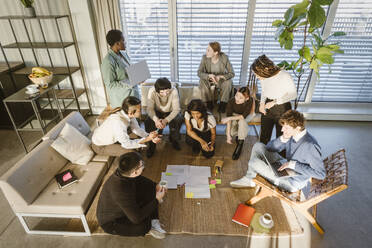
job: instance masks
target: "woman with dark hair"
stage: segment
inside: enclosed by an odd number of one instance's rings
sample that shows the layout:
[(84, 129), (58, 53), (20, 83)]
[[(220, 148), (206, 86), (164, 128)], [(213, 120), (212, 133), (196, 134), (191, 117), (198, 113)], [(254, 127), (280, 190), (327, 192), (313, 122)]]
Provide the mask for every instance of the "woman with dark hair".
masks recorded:
[(259, 80), (262, 88), (259, 110), (261, 113), (261, 129), (260, 142), (266, 144), (270, 141), (274, 124), (276, 129), (276, 137), (282, 135), (281, 128), (282, 130), (279, 120), (282, 114), (291, 109), (291, 100), (295, 100), (297, 96), (296, 88), (291, 75), (276, 65), (265, 55), (261, 55), (255, 60), (251, 66), (251, 69)]
[(245, 138), (247, 137), (249, 128), (248, 123), (252, 120), (255, 115), (255, 91), (251, 93), (248, 87), (241, 87), (237, 92), (234, 98), (231, 98), (227, 104), (226, 117), (221, 120), (222, 124), (227, 124), (226, 131), (227, 143), (232, 144), (232, 136), (236, 136), (237, 145), (232, 156), (232, 160), (237, 160), (241, 153)]
[(221, 96), (220, 103), (218, 111), (224, 113), (232, 90), (232, 79), (235, 75), (233, 68), (229, 60), (228, 56), (221, 51), (221, 45), (217, 42), (210, 42), (205, 55), (203, 55), (198, 71), (198, 75), (200, 79), (201, 98), (207, 105), (210, 110), (213, 109), (213, 102), (214, 98), (213, 95), (212, 86), (219, 88), (221, 92)]
[(203, 102), (199, 99), (193, 99), (188, 105), (187, 110), (185, 113), (185, 121), (187, 134), (186, 137), (186, 143), (192, 146), (192, 150), (194, 154), (198, 153), (202, 150), (202, 154), (207, 158), (211, 158), (214, 154), (215, 147), (216, 129), (216, 121), (212, 114), (208, 113), (206, 107)]

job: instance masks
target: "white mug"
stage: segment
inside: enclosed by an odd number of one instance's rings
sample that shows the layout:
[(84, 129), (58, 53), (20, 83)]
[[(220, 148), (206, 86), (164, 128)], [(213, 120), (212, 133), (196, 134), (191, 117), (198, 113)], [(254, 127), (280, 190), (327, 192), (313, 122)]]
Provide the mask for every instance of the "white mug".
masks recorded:
[(167, 181), (163, 180), (159, 182), (159, 185), (164, 188), (166, 189), (167, 187)]
[(269, 228), (269, 229), (273, 227), (274, 223), (273, 222), (272, 216), (268, 213), (263, 214), (265, 215), (260, 216), (259, 221), (260, 225), (264, 227), (265, 228)]
[(38, 92), (38, 86), (34, 84), (30, 84), (32, 85), (28, 85), (26, 88), (27, 91), (31, 93), (35, 93)]

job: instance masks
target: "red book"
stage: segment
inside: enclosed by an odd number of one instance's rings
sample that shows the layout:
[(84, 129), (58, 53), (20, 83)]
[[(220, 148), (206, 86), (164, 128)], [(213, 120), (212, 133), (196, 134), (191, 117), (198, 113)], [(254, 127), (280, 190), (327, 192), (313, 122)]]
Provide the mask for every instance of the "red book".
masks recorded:
[(251, 221), (255, 212), (255, 209), (252, 207), (248, 206), (244, 204), (239, 204), (232, 219), (232, 221), (236, 223), (244, 226), (249, 227)]

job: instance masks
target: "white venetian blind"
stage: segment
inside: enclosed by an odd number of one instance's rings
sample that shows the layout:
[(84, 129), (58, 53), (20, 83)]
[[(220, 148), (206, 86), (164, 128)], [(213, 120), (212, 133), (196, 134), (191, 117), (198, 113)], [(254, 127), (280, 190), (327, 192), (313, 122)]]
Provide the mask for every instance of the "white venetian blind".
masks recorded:
[(127, 33), (127, 45), (132, 62), (137, 62), (141, 60), (146, 60), (149, 66), (152, 78), (150, 79), (155, 80), (160, 77), (168, 77), (170, 80), (170, 60), (169, 43), (168, 20), (168, 0), (120, 0), (120, 8), (123, 26)]
[(233, 79), (233, 84), (239, 84), (243, 51), (246, 21), (248, 9), (248, 0), (219, 1), (201, 0), (177, 0), (177, 28), (178, 50), (178, 70), (179, 82), (184, 83), (199, 83), (199, 78), (196, 74), (202, 57), (205, 53), (209, 42), (214, 41), (220, 42), (223, 52), (228, 55), (236, 75)]
[[(283, 19), (284, 14), (289, 7), (300, 2), (299, 0), (288, 0), (284, 1), (276, 0), (257, 0), (252, 33), (251, 49), (249, 59), (249, 67), (258, 56), (264, 54), (277, 64), (286, 59), (288, 62), (295, 61), (299, 58), (297, 50), (303, 45), (303, 35), (299, 32), (294, 34), (294, 44), (292, 50), (286, 50), (280, 47), (279, 42), (275, 38), (276, 27), (271, 26), (273, 21), (279, 19)], [(299, 89), (301, 89), (308, 75), (309, 74), (304, 74), (301, 81)], [(289, 71), (292, 75), (297, 87), (297, 80), (291, 71)], [(306, 92), (306, 88), (300, 99), (303, 100)], [(261, 87), (259, 83), (259, 91)]]
[(344, 31), (347, 35), (336, 39), (341, 42), (341, 48), (345, 53), (336, 55), (334, 64), (332, 64), (330, 74), (327, 65), (320, 73), (320, 80), (317, 84), (311, 101), (326, 101), (355, 102), (372, 102), (372, 1), (350, 0), (340, 0), (332, 28), (332, 33), (338, 31)]

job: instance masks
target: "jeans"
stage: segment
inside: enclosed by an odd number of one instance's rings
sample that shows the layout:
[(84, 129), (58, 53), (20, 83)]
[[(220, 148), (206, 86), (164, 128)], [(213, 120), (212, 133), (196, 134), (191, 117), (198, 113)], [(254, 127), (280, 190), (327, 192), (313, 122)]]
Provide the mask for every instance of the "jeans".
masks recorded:
[(248, 170), (245, 176), (250, 179), (255, 178), (257, 174), (263, 177), (271, 183), (275, 185), (280, 188), (290, 192), (294, 192), (300, 190), (293, 186), (289, 181), (290, 176), (278, 177), (274, 172), (271, 166), (267, 165), (264, 158), (262, 154), (265, 154), (266, 157), (271, 164), (278, 161), (286, 161), (286, 159), (281, 156), (276, 152), (271, 152), (266, 149), (266, 145), (262, 143), (258, 142), (253, 146), (250, 159), (248, 163)]

